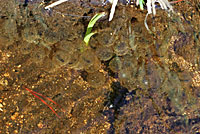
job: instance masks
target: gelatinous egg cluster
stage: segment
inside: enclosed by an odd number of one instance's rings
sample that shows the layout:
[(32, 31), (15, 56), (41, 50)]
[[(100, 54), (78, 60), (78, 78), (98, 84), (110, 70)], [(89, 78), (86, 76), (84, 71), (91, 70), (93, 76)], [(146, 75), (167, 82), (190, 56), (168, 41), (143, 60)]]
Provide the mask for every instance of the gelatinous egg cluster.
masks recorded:
[[(60, 68), (64, 67), (76, 70), (87, 71), (87, 76), (85, 80), (92, 86), (97, 87), (101, 86), (105, 83), (106, 77), (99, 70), (103, 69), (112, 73), (108, 73), (110, 76), (116, 78), (130, 90), (140, 83), (145, 84), (146, 80), (143, 76), (145, 76), (144, 70), (145, 58), (147, 48), (140, 44), (146, 43), (140, 35), (143, 30), (139, 27), (135, 31), (123, 16), (116, 18), (115, 21), (109, 22), (105, 21), (101, 21), (94, 25), (97, 31), (99, 30), (96, 35), (92, 37), (88, 47), (84, 44), (83, 37), (85, 33), (85, 29), (89, 20), (76, 20), (63, 18), (58, 14), (52, 14), (52, 16), (48, 16), (39, 10), (21, 10), (17, 10), (16, 20), (8, 19), (2, 20), (2, 24), (4, 24), (7, 29), (3, 30), (8, 34), (7, 38), (18, 38), (18, 49), (21, 54), (30, 56), (30, 60), (40, 66), (46, 69), (47, 72), (55, 71)], [(22, 21), (21, 15), (25, 17), (26, 22)], [(130, 32), (130, 29), (134, 30), (135, 32)], [(111, 75), (113, 72), (116, 75)], [(139, 23), (134, 25), (139, 25), (141, 24)], [(13, 33), (19, 33), (16, 35)], [(138, 43), (134, 43), (135, 40)]]

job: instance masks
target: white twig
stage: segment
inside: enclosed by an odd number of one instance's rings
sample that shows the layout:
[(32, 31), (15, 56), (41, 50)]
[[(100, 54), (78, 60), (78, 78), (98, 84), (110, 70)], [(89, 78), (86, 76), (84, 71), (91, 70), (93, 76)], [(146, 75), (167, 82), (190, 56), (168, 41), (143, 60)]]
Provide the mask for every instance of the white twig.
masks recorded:
[(149, 14), (148, 12), (145, 17), (144, 22), (146, 29), (151, 33), (152, 33), (148, 26), (147, 22), (147, 18)]
[(167, 1), (169, 0), (147, 0), (147, 4), (146, 2), (147, 8), (148, 14), (154, 13), (153, 14), (155, 17), (156, 13), (156, 7), (155, 3), (159, 3), (162, 10), (163, 9), (169, 11), (173, 11), (173, 9), (169, 2)]
[(113, 0), (112, 3), (111, 11), (110, 12), (109, 20), (110, 22), (113, 18), (115, 11), (116, 6), (118, 2), (118, 0)]
[(45, 9), (49, 9), (62, 3), (67, 1), (69, 0), (59, 0), (45, 7)]
[(139, 4), (139, 0), (137, 0), (136, 3), (137, 7)]

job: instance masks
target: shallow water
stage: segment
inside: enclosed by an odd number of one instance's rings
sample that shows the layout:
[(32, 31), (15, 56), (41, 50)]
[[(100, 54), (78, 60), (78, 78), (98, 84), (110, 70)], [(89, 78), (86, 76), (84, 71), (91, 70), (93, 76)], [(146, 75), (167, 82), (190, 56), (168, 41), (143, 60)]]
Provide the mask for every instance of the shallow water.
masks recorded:
[[(42, 4), (40, 0), (30, 1), (24, 5), (24, 1), (14, 1), (0, 2), (0, 73), (0, 116), (0, 133), (103, 133), (118, 133), (122, 134), (133, 133), (200, 133), (199, 101), (200, 93), (200, 59), (199, 55), (200, 45), (200, 27), (199, 16), (200, 6), (198, 2), (190, 0), (174, 4), (175, 13), (167, 13), (159, 9), (155, 17), (149, 16), (147, 20), (148, 25), (152, 32), (150, 34), (145, 27), (144, 22), (146, 11), (142, 11), (130, 5), (118, 5), (114, 18), (111, 22), (108, 22), (108, 16), (110, 9), (110, 4), (102, 6), (100, 1), (70, 1), (56, 7), (50, 11), (43, 10), (48, 2)], [(99, 12), (105, 12), (108, 14), (96, 23), (92, 31), (98, 31), (91, 39), (88, 47), (86, 47), (83, 41), (84, 35), (90, 18)], [(49, 108), (27, 91), (25, 90), (24, 86), (29, 88), (50, 98), (58, 103), (67, 111), (64, 113), (55, 105), (50, 102), (49, 103), (61, 118), (60, 120)]]

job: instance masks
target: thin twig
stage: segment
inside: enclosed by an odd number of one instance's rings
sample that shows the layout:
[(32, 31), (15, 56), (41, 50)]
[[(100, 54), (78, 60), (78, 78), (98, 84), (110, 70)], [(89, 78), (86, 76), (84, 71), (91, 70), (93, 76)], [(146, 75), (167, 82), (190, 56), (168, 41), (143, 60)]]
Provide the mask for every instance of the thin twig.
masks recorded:
[(118, 0), (113, 0), (112, 3), (111, 11), (110, 12), (109, 20), (110, 22), (113, 18), (115, 11), (116, 6), (118, 2)]
[(148, 33), (152, 33), (148, 26), (147, 22), (147, 18), (149, 14), (148, 12), (145, 17), (144, 22), (146, 29), (150, 32)]
[(65, 2), (69, 1), (67, 0), (59, 0), (45, 7), (46, 10), (47, 8), (47, 10), (62, 3)]

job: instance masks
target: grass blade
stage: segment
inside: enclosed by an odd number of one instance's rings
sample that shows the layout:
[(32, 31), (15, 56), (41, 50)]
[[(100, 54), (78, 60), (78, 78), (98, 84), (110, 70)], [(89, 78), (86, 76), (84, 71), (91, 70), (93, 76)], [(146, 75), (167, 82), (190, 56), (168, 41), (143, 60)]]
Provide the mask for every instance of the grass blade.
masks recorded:
[(84, 39), (85, 44), (86, 42), (86, 47), (88, 44), (91, 36), (92, 36), (97, 32), (91, 33), (91, 32), (94, 25), (97, 21), (98, 20), (102, 17), (106, 15), (105, 14), (104, 12), (102, 13), (98, 13), (94, 16), (93, 17), (90, 21), (87, 27), (87, 29)]

